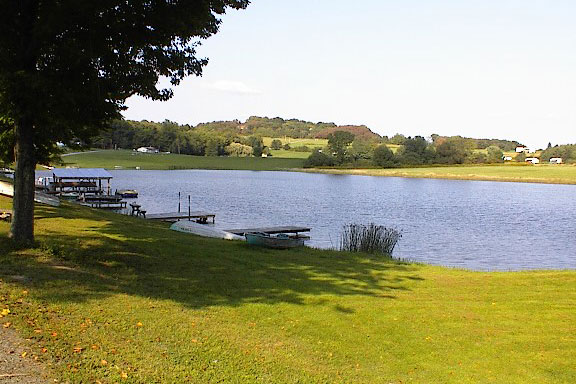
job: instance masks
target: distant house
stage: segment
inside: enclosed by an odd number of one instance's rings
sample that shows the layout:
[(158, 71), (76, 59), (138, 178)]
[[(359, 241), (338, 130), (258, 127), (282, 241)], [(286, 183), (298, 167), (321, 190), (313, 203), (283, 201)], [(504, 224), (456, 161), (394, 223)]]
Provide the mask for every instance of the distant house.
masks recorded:
[(525, 146), (517, 146), (515, 150), (517, 154), (518, 153), (533, 153), (536, 152), (532, 150)]
[(503, 156), (502, 159), (504, 161), (512, 161), (513, 157), (512, 159), (512, 156)]
[(552, 164), (561, 164), (563, 163), (563, 159), (559, 157), (552, 157), (554, 158), (550, 158), (549, 163)]
[(525, 159), (525, 162), (529, 162), (533, 164), (539, 164), (540, 162), (540, 160), (538, 158), (534, 157), (529, 157)]
[(137, 149), (137, 152), (144, 153), (159, 153), (159, 150), (153, 147), (141, 147)]

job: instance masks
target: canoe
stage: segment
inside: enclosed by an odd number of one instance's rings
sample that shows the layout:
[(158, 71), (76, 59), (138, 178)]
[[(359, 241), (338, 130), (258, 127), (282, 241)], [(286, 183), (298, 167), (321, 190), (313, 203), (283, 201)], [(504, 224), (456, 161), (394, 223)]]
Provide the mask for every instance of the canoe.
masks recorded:
[(291, 236), (285, 234), (271, 235), (266, 233), (256, 232), (252, 233), (246, 233), (245, 236), (247, 243), (251, 245), (261, 246), (270, 248), (285, 249), (299, 247), (304, 246), (305, 237)]
[(183, 221), (178, 221), (171, 225), (170, 229), (180, 232), (188, 233), (200, 236), (207, 237), (218, 238), (230, 240), (244, 240), (244, 238), (240, 236), (224, 231), (217, 229), (212, 226), (208, 224), (199, 224), (194, 221), (182, 220)]

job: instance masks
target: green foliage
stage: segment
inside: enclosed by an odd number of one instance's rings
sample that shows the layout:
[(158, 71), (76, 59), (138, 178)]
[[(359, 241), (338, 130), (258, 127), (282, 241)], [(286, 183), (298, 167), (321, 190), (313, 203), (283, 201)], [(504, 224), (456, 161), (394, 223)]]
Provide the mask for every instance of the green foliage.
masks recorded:
[(422, 136), (415, 136), (414, 138), (410, 137), (406, 138), (403, 145), (397, 153), (400, 163), (408, 165), (418, 165), (430, 163), (434, 157), (434, 152), (432, 148), (430, 148), (429, 144)]
[(399, 145), (403, 145), (406, 140), (406, 137), (403, 135), (398, 133), (389, 139), (389, 143), (392, 144)]
[(551, 159), (549, 158), (557, 157), (562, 158), (564, 163), (572, 163), (576, 162), (576, 144), (571, 144), (569, 145), (561, 145), (551, 146), (542, 152), (541, 156), (541, 160), (547, 162)]
[(392, 168), (398, 166), (398, 161), (395, 155), (384, 143), (375, 148), (373, 154), (372, 159), (375, 165), (384, 168)]
[(287, 143), (283, 145), (283, 149), (286, 150), (290, 150), (291, 148), (290, 144)]
[(247, 145), (251, 146), (253, 150), (253, 154), (255, 157), (259, 157), (262, 155), (264, 148), (263, 140), (262, 137), (258, 136), (251, 136), (246, 139), (246, 141)]
[(335, 165), (335, 159), (331, 156), (327, 155), (319, 150), (315, 150), (306, 160), (303, 165), (305, 168), (318, 167), (322, 167), (331, 166)]
[(382, 226), (372, 223), (368, 225), (360, 224), (352, 224), (344, 225), (340, 238), (340, 251), (359, 252), (372, 253), (385, 255), (391, 257), (394, 249), (402, 236), (400, 231), (396, 229)]
[(364, 139), (355, 137), (349, 150), (350, 155), (355, 161), (362, 160), (368, 160), (372, 158), (374, 147), (374, 141)]
[(487, 162), (492, 163), (500, 163), (504, 162), (503, 157), (504, 155), (502, 150), (500, 147), (492, 145), (486, 148), (487, 155)]
[(251, 156), (253, 153), (253, 148), (250, 146), (239, 143), (234, 142), (229, 145), (225, 147), (225, 151), (229, 156), (238, 157), (244, 157)]
[(458, 142), (451, 140), (447, 140), (442, 143), (436, 147), (436, 151), (435, 162), (439, 164), (463, 164), (467, 158), (470, 152), (465, 148), (461, 146)]
[(523, 152), (519, 153), (518, 153), (514, 159), (517, 162), (521, 162), (521, 163), (525, 162), (526, 156), (527, 155)]
[(347, 148), (353, 141), (355, 137), (352, 133), (345, 131), (336, 131), (328, 135), (328, 147), (333, 154), (335, 158), (336, 164), (342, 164), (345, 162), (347, 153)]
[(272, 140), (270, 147), (273, 150), (278, 150), (282, 149), (282, 141), (278, 139), (273, 139), (275, 140)]

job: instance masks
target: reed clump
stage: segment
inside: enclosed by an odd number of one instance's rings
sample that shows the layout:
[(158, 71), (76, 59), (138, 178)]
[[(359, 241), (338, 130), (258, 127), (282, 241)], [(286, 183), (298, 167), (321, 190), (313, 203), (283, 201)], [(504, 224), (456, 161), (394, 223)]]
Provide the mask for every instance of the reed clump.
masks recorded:
[(378, 225), (371, 223), (367, 225), (352, 223), (343, 226), (340, 241), (340, 250), (345, 251), (356, 252), (377, 253), (391, 256), (394, 249), (402, 236), (401, 231), (394, 228)]

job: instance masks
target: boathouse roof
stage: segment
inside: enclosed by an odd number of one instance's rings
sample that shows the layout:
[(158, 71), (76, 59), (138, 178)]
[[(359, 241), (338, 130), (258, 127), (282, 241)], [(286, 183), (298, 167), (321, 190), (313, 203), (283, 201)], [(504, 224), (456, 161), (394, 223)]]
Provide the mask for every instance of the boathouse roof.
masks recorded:
[(64, 179), (109, 179), (113, 178), (112, 174), (106, 170), (102, 168), (56, 168), (52, 170), (52, 172), (55, 178)]

